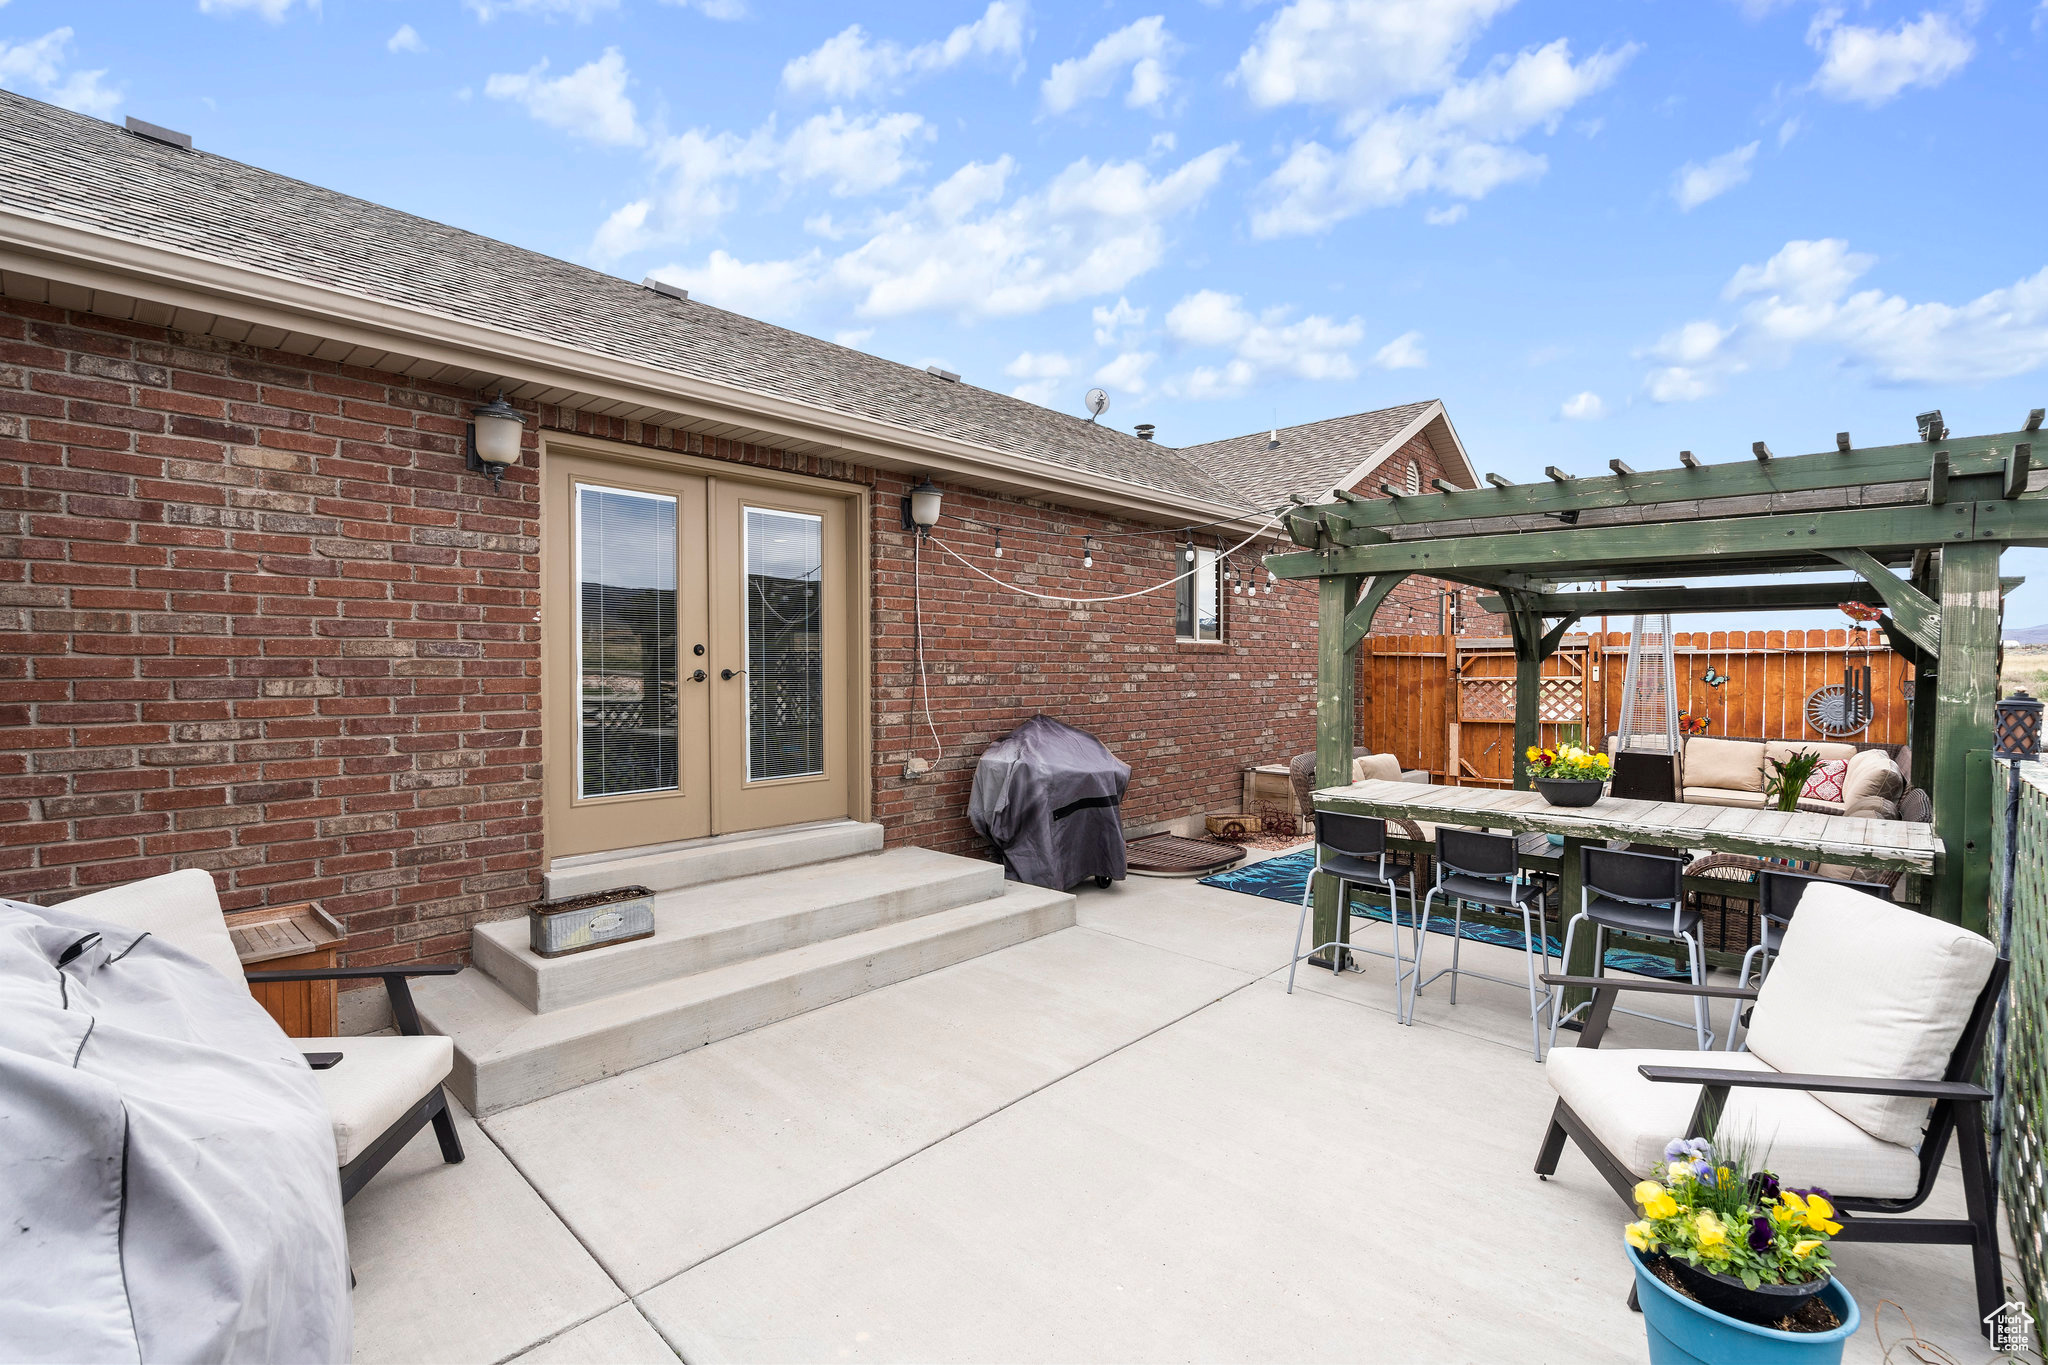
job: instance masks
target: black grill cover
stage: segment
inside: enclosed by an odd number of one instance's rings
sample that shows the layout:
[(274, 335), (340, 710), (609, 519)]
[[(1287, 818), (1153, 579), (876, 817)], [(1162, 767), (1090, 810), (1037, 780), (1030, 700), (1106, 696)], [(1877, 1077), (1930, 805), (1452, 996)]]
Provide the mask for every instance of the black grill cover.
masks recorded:
[(1131, 770), (1093, 736), (1040, 714), (988, 748), (978, 764), (968, 813), (975, 828), (1001, 852), (1008, 879), (1060, 890), (1092, 877), (1122, 879), (1127, 872), (1119, 803), (1128, 785)]

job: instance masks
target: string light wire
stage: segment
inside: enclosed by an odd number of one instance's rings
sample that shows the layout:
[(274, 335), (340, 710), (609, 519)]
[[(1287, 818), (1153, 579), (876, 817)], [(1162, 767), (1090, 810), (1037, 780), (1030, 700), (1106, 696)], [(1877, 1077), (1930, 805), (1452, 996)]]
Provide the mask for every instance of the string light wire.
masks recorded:
[[(977, 566), (943, 541), (933, 540), (938, 548), (972, 572), (1003, 588), (1021, 595), (1042, 600), (1082, 605), (1120, 601), (1147, 595), (1172, 587), (1193, 575), (1198, 569), (1191, 568), (1161, 583), (1130, 592), (1101, 597), (1078, 597), (1068, 594), (1038, 592), (1001, 579)], [(1280, 518), (1275, 514), (1265, 523), (1223, 554), (1233, 553), (1266, 535)], [(921, 626), (919, 631), (921, 648)]]

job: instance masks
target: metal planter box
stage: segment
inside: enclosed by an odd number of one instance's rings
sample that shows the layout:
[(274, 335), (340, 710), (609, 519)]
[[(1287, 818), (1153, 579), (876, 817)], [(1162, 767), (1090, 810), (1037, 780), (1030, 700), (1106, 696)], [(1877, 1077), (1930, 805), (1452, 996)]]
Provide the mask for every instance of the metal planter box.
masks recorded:
[(538, 956), (554, 957), (652, 936), (655, 931), (653, 912), (653, 892), (646, 887), (630, 886), (538, 903), (530, 912), (530, 946)]

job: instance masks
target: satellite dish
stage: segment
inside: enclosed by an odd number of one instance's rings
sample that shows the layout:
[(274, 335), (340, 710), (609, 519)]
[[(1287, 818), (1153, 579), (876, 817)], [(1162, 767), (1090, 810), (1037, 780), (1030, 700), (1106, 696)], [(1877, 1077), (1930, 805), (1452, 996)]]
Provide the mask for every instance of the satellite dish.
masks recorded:
[(1092, 423), (1109, 408), (1110, 402), (1109, 396), (1104, 389), (1097, 387), (1089, 390), (1085, 396), (1084, 402), (1091, 414), (1090, 421)]

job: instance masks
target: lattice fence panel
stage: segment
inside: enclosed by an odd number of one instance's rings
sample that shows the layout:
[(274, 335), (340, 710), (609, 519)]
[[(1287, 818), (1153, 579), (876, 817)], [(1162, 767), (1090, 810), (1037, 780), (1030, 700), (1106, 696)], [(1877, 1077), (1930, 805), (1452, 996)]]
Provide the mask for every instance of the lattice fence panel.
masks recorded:
[(1540, 722), (1548, 724), (1578, 724), (1584, 721), (1583, 685), (1578, 677), (1545, 677), (1540, 680), (1538, 704), (1538, 717)]
[[(2038, 762), (2021, 765), (2025, 773), (2019, 810), (2007, 1034), (2000, 1191), (2017, 1251), (2024, 1287), (2037, 1323), (2048, 1324), (2048, 1156), (2043, 1144), (2048, 1144), (2048, 774)], [(1994, 934), (2002, 917), (2005, 804), (2003, 775), (1993, 820)], [(2008, 765), (1996, 764), (2002, 776)]]
[(1460, 719), (1470, 721), (1514, 720), (1516, 685), (1512, 678), (1477, 677), (1460, 679)]

